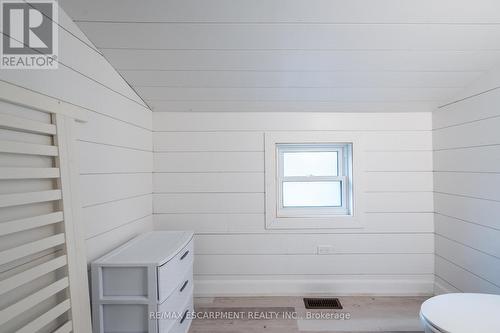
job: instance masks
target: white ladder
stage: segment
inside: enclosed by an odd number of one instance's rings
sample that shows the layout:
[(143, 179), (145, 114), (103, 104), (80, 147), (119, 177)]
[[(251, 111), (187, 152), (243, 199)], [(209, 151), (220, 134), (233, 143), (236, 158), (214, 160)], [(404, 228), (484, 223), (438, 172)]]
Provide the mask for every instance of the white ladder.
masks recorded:
[(79, 181), (77, 152), (74, 137), (75, 121), (85, 121), (86, 110), (15, 85), (0, 81), (0, 332), (32, 333), (37, 332), (66, 332), (91, 333), (87, 269), (83, 236), (79, 219), (80, 207), (78, 185)]

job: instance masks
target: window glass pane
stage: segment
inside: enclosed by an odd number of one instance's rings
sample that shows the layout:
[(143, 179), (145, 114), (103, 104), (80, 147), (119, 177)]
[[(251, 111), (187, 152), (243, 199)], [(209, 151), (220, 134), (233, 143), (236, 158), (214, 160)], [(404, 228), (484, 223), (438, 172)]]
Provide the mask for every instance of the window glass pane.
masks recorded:
[(283, 169), (285, 177), (298, 176), (338, 176), (337, 161), (337, 152), (285, 152), (283, 155)]
[(328, 182), (283, 182), (283, 207), (337, 207), (341, 206), (341, 181), (330, 181)]

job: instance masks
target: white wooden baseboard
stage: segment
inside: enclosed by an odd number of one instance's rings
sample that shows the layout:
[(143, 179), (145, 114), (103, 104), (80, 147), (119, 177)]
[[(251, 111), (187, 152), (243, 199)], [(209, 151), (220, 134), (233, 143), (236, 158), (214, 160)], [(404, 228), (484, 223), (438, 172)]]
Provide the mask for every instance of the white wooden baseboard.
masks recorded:
[(462, 292), (450, 285), (440, 278), (436, 276), (434, 283), (434, 294), (437, 295), (451, 293)]
[(195, 278), (195, 297), (251, 296), (292, 296), (315, 295), (339, 295), (343, 296), (354, 295), (402, 296), (429, 296), (434, 294), (434, 278), (430, 276), (424, 276), (404, 278), (389, 278), (385, 279), (366, 277), (368, 278), (358, 277), (350, 279), (343, 278), (321, 279), (288, 279), (284, 280), (276, 279), (255, 279), (251, 278), (233, 279), (212, 279)]

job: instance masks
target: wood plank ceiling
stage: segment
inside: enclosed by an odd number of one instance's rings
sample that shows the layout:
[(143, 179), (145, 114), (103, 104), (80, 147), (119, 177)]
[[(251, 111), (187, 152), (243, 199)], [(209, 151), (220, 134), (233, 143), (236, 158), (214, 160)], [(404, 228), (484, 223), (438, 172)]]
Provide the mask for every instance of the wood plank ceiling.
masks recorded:
[(333, 111), (337, 112), (376, 111), (398, 112), (429, 111), (445, 103), (467, 85), (500, 62), (500, 0), (202, 0), (60, 0), (61, 5), (112, 64), (155, 111)]

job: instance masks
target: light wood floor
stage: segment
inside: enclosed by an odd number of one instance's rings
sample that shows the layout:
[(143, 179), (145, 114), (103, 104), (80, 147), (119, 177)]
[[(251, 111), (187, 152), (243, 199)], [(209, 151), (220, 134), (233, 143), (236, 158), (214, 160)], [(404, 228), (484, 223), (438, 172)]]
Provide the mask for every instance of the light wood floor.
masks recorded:
[[(278, 333), (329, 333), (406, 332), (422, 332), (418, 316), (421, 303), (425, 301), (426, 297), (339, 297), (343, 306), (343, 310), (306, 310), (302, 298), (298, 297), (236, 297), (224, 298), (195, 298), (195, 311), (200, 315), (206, 316), (225, 315), (225, 319), (204, 318), (194, 319), (189, 333), (255, 333), (259, 332)], [(316, 316), (324, 315), (324, 319), (306, 319), (307, 312)], [(344, 316), (344, 319), (334, 318), (333, 315)], [(239, 313), (240, 318), (228, 318), (232, 315), (234, 317)], [(294, 313), (296, 317), (290, 318)], [(349, 315), (349, 319), (345, 318)]]

